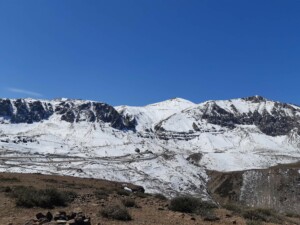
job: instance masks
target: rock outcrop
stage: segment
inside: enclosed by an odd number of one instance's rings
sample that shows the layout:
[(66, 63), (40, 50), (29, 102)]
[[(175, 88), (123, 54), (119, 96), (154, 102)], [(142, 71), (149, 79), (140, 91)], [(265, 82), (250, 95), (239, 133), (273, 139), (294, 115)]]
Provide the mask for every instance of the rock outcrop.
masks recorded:
[(0, 118), (2, 122), (7, 121), (14, 124), (23, 123), (32, 124), (30, 123), (39, 122), (49, 119), (51, 116), (56, 115), (60, 116), (61, 120), (71, 123), (76, 123), (84, 121), (89, 122), (106, 123), (110, 123), (111, 127), (121, 130), (135, 130), (135, 121), (122, 116), (111, 106), (105, 103), (94, 102), (90, 101), (72, 100), (59, 100), (47, 101), (27, 99), (17, 99), (13, 100), (7, 99), (0, 99)]
[(254, 170), (235, 172), (229, 172), (225, 173), (219, 172), (210, 172), (210, 176), (211, 178), (208, 184), (209, 190), (217, 201), (224, 204), (229, 204), (236, 203), (253, 207), (262, 208), (271, 208), (286, 213), (290, 212), (295, 213), (300, 213), (300, 188), (299, 190), (300, 182), (300, 164), (292, 164), (288, 165), (283, 165), (261, 170)]
[(62, 211), (57, 212), (53, 215), (51, 212), (47, 212), (47, 214), (40, 213), (36, 214), (36, 218), (29, 221), (24, 224), (25, 225), (43, 225), (41, 224), (48, 225), (91, 225), (91, 219), (84, 214), (81, 210), (76, 210), (69, 213)]

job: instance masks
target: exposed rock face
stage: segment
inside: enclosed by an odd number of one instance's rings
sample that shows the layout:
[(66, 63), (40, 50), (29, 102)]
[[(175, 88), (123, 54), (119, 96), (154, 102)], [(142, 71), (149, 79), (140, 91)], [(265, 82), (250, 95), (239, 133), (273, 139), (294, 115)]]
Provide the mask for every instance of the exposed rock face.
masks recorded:
[(0, 99), (0, 117), (3, 117), (9, 119), (13, 123), (29, 123), (38, 122), (42, 120), (47, 119), (53, 114), (53, 109), (51, 105), (44, 102), (36, 101), (27, 101), (23, 99), (18, 99), (14, 101), (13, 100), (5, 99)]
[(117, 112), (113, 107), (107, 104), (103, 103), (84, 101), (69, 100), (53, 101), (43, 101), (27, 99), (18, 99), (14, 100), (6, 99), (0, 99), (0, 117), (13, 123), (31, 123), (38, 122), (49, 119), (53, 114), (61, 115), (61, 120), (72, 123), (83, 121), (90, 122), (99, 122), (110, 123), (112, 127), (121, 130), (125, 129), (129, 129), (133, 130), (135, 127), (135, 121), (124, 117)]
[[(296, 112), (300, 113), (299, 108), (298, 110), (287, 104), (281, 103), (276, 102), (273, 109), (269, 113), (265, 108), (261, 113), (257, 110), (251, 112), (240, 114), (236, 109), (234, 105), (230, 105), (235, 112), (235, 113), (227, 111), (216, 104), (212, 104), (210, 111), (203, 114), (202, 119), (206, 119), (210, 123), (230, 128), (234, 128), (238, 125), (255, 125), (264, 133), (272, 136), (285, 135), (289, 133), (293, 128), (300, 128), (300, 117), (296, 115)], [(247, 101), (250, 101), (256, 103), (263, 102), (267, 101), (261, 97), (256, 98), (246, 98)]]
[(104, 103), (92, 102), (86, 102), (78, 105), (71, 101), (62, 102), (57, 106), (55, 110), (57, 114), (62, 115), (61, 118), (63, 120), (71, 123), (83, 121), (92, 122), (101, 122), (110, 123), (113, 128), (120, 129), (134, 129), (135, 125), (135, 121), (130, 121), (126, 118), (121, 116), (113, 107), (109, 105)]
[[(165, 120), (158, 123), (155, 127), (156, 132), (161, 136), (165, 138), (165, 134), (169, 132), (168, 128), (171, 123), (176, 123), (176, 121), (182, 121), (187, 118), (190, 124), (182, 124), (181, 127), (190, 127), (190, 129), (185, 131), (186, 134), (201, 132), (209, 132), (214, 131), (210, 128), (206, 129), (204, 124), (217, 125), (224, 129), (233, 129), (240, 125), (254, 125), (260, 129), (260, 131), (270, 136), (286, 135), (295, 128), (299, 129), (298, 134), (300, 134), (300, 108), (294, 105), (272, 101), (266, 99), (260, 96), (254, 96), (246, 98), (220, 101), (210, 101), (200, 104), (197, 106), (186, 110)], [(175, 133), (179, 134), (181, 132), (173, 131), (173, 137)]]
[(263, 170), (253, 170), (227, 173), (215, 172), (210, 172), (211, 179), (208, 186), (213, 195), (218, 202), (225, 203), (241, 203), (253, 207), (268, 208), (272, 208), (282, 212), (291, 212), (298, 213), (300, 210), (300, 191), (299, 187), (300, 183), (300, 164), (293, 164), (291, 165), (279, 166)]

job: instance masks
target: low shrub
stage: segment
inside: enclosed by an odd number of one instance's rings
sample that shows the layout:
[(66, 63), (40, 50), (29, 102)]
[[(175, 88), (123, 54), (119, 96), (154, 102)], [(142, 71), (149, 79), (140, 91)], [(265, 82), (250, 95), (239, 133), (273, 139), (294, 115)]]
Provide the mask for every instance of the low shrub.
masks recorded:
[(94, 194), (98, 200), (104, 199), (106, 200), (108, 198), (109, 194), (106, 190), (102, 189), (97, 189), (99, 190), (94, 191)]
[(160, 193), (156, 193), (158, 194), (154, 194), (155, 199), (156, 198), (164, 201), (167, 200), (167, 197)]
[(206, 221), (212, 222), (219, 221), (220, 219), (220, 218), (216, 216), (213, 212), (209, 211), (204, 211), (204, 214), (200, 216), (204, 217), (203, 220)]
[(286, 215), (287, 217), (294, 218), (300, 218), (300, 214), (299, 214), (292, 212), (287, 212)]
[(126, 207), (136, 207), (137, 206), (135, 200), (133, 199), (128, 198), (124, 198), (123, 200), (122, 198), (122, 204)]
[(136, 192), (133, 194), (137, 197), (142, 198), (146, 198), (151, 196), (151, 195), (146, 193), (140, 192)]
[(119, 204), (114, 203), (116, 204), (111, 204), (104, 207), (100, 212), (103, 217), (111, 219), (119, 220), (124, 221), (128, 221), (132, 219), (131, 216), (126, 208), (126, 207), (123, 206)]
[(129, 196), (131, 193), (132, 192), (122, 189), (120, 189), (116, 191), (118, 195)]
[(59, 183), (59, 181), (55, 179), (49, 178), (44, 178), (46, 179), (41, 179), (44, 181), (50, 183)]
[(76, 192), (72, 191), (65, 191), (63, 192), (62, 192), (65, 197), (66, 197), (66, 201), (69, 203), (75, 200), (78, 196), (78, 194)]
[(213, 216), (214, 214), (212, 210), (214, 208), (216, 208), (216, 205), (208, 202), (201, 201), (200, 199), (190, 196), (182, 196), (171, 199), (169, 206), (169, 210), (175, 211), (187, 213), (195, 213), (204, 217)]
[(4, 192), (8, 193), (12, 191), (11, 187), (7, 186), (2, 186), (4, 187), (0, 187), (0, 192)]
[(56, 189), (50, 188), (52, 189), (48, 189), (38, 190), (32, 187), (19, 186), (15, 186), (9, 194), (9, 196), (15, 198), (16, 200), (16, 205), (20, 207), (24, 207), (28, 208), (35, 207), (48, 208), (52, 208), (55, 206), (65, 206), (70, 202), (76, 198), (77, 194), (73, 192), (61, 192)]
[(15, 177), (9, 178), (0, 176), (0, 182), (20, 182), (20, 180), (19, 179)]
[(242, 214), (244, 218), (249, 220), (252, 221), (270, 222), (274, 223), (278, 223), (282, 222), (282, 218), (278, 215), (272, 210), (271, 209), (257, 208), (253, 208), (251, 209), (245, 210)]
[(173, 211), (175, 211), (189, 213), (195, 212), (199, 206), (199, 199), (193, 197), (185, 196), (180, 196), (182, 197), (177, 197), (173, 198), (170, 202), (169, 209)]
[(242, 214), (244, 210), (245, 210), (243, 206), (238, 205), (234, 204), (227, 204), (222, 207), (228, 210), (233, 212), (234, 213), (238, 214)]

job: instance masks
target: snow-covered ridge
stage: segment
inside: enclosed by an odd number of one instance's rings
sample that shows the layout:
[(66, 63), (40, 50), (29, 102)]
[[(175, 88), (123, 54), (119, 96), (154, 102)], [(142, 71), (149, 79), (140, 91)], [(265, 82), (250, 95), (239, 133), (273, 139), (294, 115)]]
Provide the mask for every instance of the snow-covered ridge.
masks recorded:
[(219, 101), (209, 101), (198, 104), (183, 99), (177, 98), (141, 107), (122, 106), (114, 107), (108, 104), (94, 101), (65, 99), (49, 100), (21, 99), (0, 99), (0, 171), (23, 172), (39, 172), (99, 178), (136, 183), (145, 186), (148, 191), (161, 191), (167, 194), (173, 194), (180, 192), (199, 194), (209, 197), (206, 192), (207, 170), (230, 171), (269, 167), (281, 163), (297, 162), (300, 158), (300, 108), (294, 105), (267, 100), (259, 96), (245, 98)]
[(55, 117), (59, 116), (62, 121), (70, 122), (71, 123), (83, 121), (87, 122), (110, 123), (113, 128), (120, 129), (134, 129), (134, 121), (129, 121), (123, 117), (111, 106), (105, 103), (83, 100), (58, 99), (50, 101), (46, 100), (22, 99), (0, 99), (0, 121), (8, 123), (29, 123), (40, 122), (51, 119), (54, 115)]
[(259, 96), (245, 98), (219, 101), (208, 101), (200, 104), (192, 108), (183, 111), (172, 116), (166, 120), (162, 121), (156, 128), (158, 130), (178, 132), (196, 132), (202, 130), (208, 130), (213, 131), (212, 129), (222, 130), (230, 128), (233, 129), (240, 125), (255, 125), (265, 134), (273, 136), (286, 135), (295, 128), (300, 128), (300, 108), (296, 106), (289, 104), (271, 101)]
[(144, 106), (144, 107), (121, 106), (117, 106), (116, 109), (119, 113), (125, 116), (136, 119), (137, 124), (136, 128), (138, 131), (153, 130), (155, 125), (161, 121), (169, 117), (186, 109), (196, 106), (196, 104), (187, 100), (180, 98), (176, 98), (168, 100)]

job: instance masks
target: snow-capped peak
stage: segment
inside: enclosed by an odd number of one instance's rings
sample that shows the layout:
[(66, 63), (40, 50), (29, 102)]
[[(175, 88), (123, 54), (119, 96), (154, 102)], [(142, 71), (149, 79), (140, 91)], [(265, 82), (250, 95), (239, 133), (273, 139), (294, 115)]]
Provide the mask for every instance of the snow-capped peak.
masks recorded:
[(175, 108), (179, 107), (181, 109), (185, 109), (189, 107), (195, 106), (196, 104), (188, 100), (181, 98), (173, 98), (161, 102), (150, 104), (144, 107), (156, 107), (161, 108), (159, 107), (171, 108)]
[(136, 129), (139, 131), (149, 130), (153, 129), (156, 124), (161, 121), (177, 113), (189, 108), (196, 106), (196, 104), (190, 101), (180, 98), (174, 98), (168, 100), (148, 105), (141, 107), (125, 106), (121, 106), (115, 107), (117, 111), (121, 114), (125, 116), (131, 117), (137, 121), (137, 125)]

